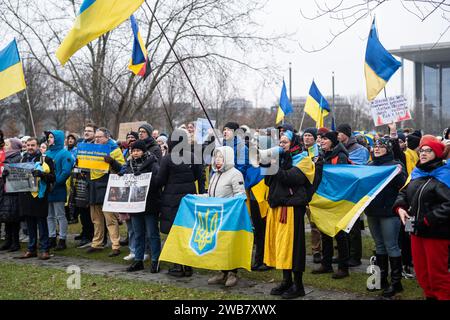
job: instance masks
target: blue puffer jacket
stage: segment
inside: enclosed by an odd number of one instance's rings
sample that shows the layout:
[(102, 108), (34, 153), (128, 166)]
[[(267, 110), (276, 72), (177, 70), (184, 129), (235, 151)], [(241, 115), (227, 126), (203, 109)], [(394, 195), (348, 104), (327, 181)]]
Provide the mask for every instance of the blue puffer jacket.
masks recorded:
[(49, 132), (51, 132), (55, 138), (55, 142), (53, 145), (49, 146), (49, 150), (46, 152), (46, 156), (50, 157), (54, 161), (55, 167), (55, 173), (56, 179), (53, 190), (49, 193), (48, 200), (50, 202), (65, 202), (67, 197), (66, 186), (66, 181), (69, 177), (71, 173), (74, 164), (74, 160), (71, 153), (64, 148), (64, 141), (65, 139), (63, 131), (58, 130), (54, 130)]

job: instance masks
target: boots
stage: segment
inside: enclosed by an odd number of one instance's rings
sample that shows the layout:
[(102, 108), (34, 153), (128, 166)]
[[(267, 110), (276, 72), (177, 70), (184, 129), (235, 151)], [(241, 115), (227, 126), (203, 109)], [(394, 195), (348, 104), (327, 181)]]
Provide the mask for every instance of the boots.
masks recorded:
[(302, 280), (302, 277), (303, 273), (301, 272), (294, 272), (294, 283), (288, 290), (284, 292), (281, 296), (283, 299), (292, 299), (305, 296), (305, 292)]
[(55, 249), (55, 251), (59, 251), (63, 250), (67, 248), (66, 244), (66, 240), (64, 239), (59, 239), (58, 244)]
[(388, 277), (389, 265), (388, 255), (383, 254), (383, 255), (379, 254), (375, 254), (376, 258), (375, 263), (375, 265), (379, 267), (380, 271), (380, 289), (375, 288), (373, 289), (366, 289), (371, 292), (387, 289), (389, 287), (389, 283), (387, 277)]
[(192, 267), (188, 266), (184, 266), (184, 276), (187, 277), (191, 277), (193, 275), (193, 271)]
[(399, 257), (389, 257), (389, 260), (391, 268), (391, 284), (388, 288), (383, 291), (383, 297), (390, 298), (394, 296), (395, 294), (403, 291), (403, 288), (401, 283), (402, 275), (402, 260), (401, 256)]
[(54, 248), (55, 248), (57, 244), (56, 241), (56, 237), (49, 237), (49, 249)]
[(281, 295), (289, 289), (293, 284), (292, 279), (291, 270), (283, 270), (283, 279), (281, 283), (270, 291), (270, 295)]
[(185, 276), (185, 271), (182, 265), (178, 264), (174, 264), (172, 268), (169, 269), (168, 274), (175, 277), (181, 277)]
[(20, 227), (20, 223), (11, 223), (9, 227), (9, 231), (11, 234), (11, 245), (8, 250), (8, 252), (12, 252), (19, 251), (20, 249), (20, 241), (19, 237)]

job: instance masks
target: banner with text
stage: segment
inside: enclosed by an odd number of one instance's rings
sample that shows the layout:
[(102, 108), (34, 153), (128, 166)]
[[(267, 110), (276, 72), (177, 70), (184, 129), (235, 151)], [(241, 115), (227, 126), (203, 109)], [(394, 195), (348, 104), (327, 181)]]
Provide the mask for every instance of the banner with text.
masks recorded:
[(393, 97), (388, 98), (375, 100), (371, 102), (371, 111), (373, 118), (375, 126), (381, 126), (387, 124), (409, 120), (412, 120), (412, 118), (408, 107), (406, 98), (403, 96), (397, 96)]
[(146, 202), (152, 174), (150, 173), (145, 173), (138, 176), (131, 174), (127, 174), (120, 176), (114, 174), (110, 174), (104, 201), (103, 206), (103, 211), (107, 212), (130, 213), (137, 213), (144, 212), (146, 208)]
[(104, 157), (109, 155), (111, 150), (109, 145), (98, 144), (80, 143), (77, 147), (77, 158), (78, 162), (77, 166), (80, 168), (89, 169), (95, 169), (105, 171), (109, 171), (109, 164), (104, 161)]
[(6, 193), (22, 192), (37, 192), (38, 188), (37, 179), (31, 174), (35, 167), (35, 163), (17, 163), (15, 164), (5, 164), (5, 170), (9, 170), (9, 175), (6, 177), (5, 190)]

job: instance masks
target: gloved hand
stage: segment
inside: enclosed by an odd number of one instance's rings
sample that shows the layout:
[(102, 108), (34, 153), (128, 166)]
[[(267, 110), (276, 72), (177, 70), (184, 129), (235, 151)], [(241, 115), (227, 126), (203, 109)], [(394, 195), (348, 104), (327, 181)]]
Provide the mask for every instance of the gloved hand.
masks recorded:
[(44, 175), (44, 174), (42, 171), (38, 170), (33, 170), (32, 173), (33, 177), (43, 177)]
[(139, 171), (135, 172), (134, 171), (134, 176), (140, 176), (141, 174), (141, 172)]
[(116, 174), (119, 176), (122, 177), (124, 174), (124, 172), (120, 172)]
[(5, 178), (9, 175), (9, 171), (6, 169), (4, 169), (2, 173), (2, 177), (6, 177)]
[(104, 161), (109, 164), (112, 164), (114, 161), (114, 159), (110, 156), (104, 156)]

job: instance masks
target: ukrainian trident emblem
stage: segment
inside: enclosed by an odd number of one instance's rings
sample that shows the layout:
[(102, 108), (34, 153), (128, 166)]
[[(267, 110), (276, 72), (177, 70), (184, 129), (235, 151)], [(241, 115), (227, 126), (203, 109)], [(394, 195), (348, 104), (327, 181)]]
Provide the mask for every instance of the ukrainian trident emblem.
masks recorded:
[(216, 248), (218, 231), (222, 221), (223, 215), (223, 205), (199, 205), (195, 204), (195, 223), (191, 237), (190, 246), (193, 251), (200, 256), (212, 251)]

